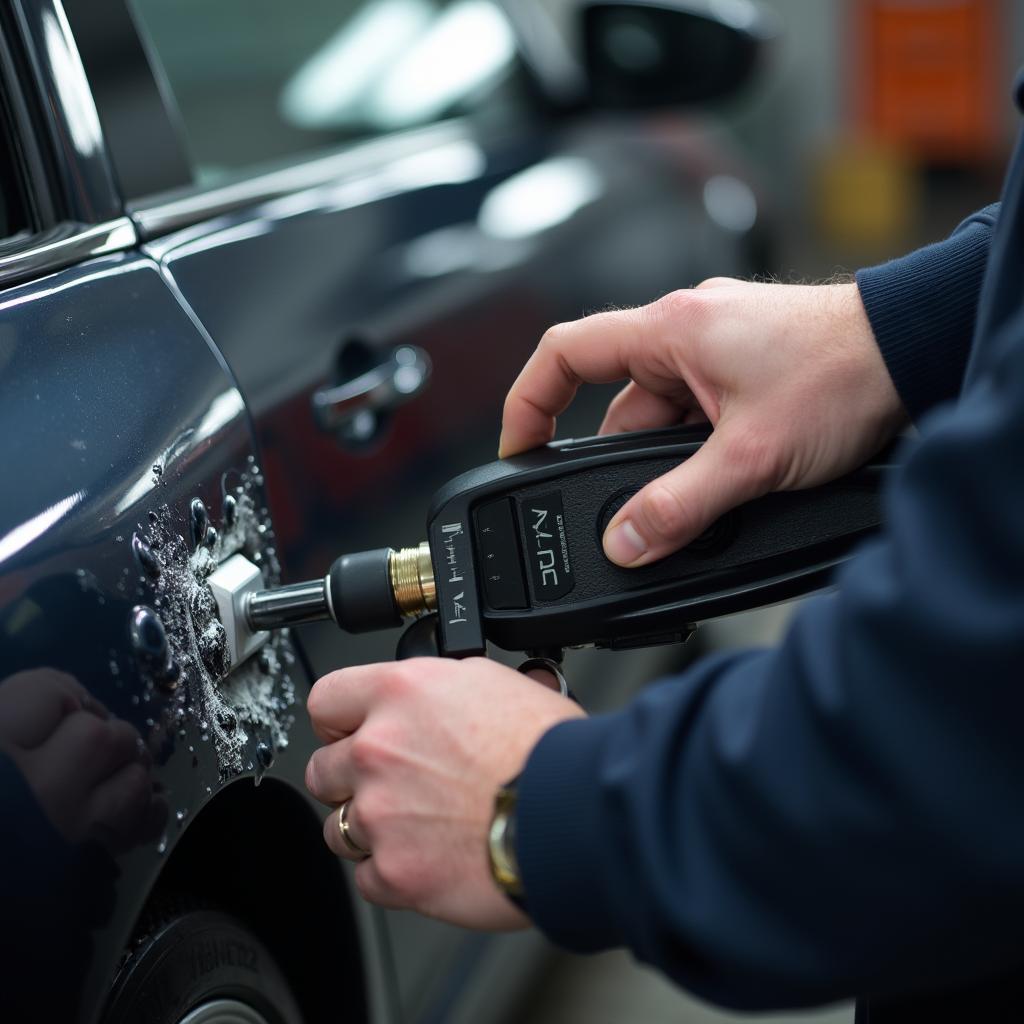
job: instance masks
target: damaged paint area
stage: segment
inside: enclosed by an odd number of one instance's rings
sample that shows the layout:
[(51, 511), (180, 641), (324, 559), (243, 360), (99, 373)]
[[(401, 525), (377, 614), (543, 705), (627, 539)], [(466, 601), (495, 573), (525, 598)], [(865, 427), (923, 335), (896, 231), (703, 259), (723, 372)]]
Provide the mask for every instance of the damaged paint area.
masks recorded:
[(209, 580), (221, 563), (239, 553), (258, 568), (263, 588), (279, 583), (280, 570), (267, 509), (258, 506), (260, 475), (252, 459), (246, 472), (235, 476), (238, 484), (225, 490), (219, 526), (214, 526), (203, 502), (196, 497), (188, 510), (188, 540), (176, 525), (179, 521), (167, 504), (149, 513), (149, 526), (131, 538), (135, 557), (154, 592), (152, 607), (138, 606), (132, 611), (132, 644), (147, 676), (167, 695), (164, 712), (168, 734), (175, 730), (184, 741), (190, 720), (198, 725), (201, 740), (213, 742), (222, 781), (246, 771), (255, 771), (258, 778), (288, 741), (295, 692), (290, 670), (297, 658), (288, 630), (274, 631), (254, 655), (234, 665), (228, 639)]

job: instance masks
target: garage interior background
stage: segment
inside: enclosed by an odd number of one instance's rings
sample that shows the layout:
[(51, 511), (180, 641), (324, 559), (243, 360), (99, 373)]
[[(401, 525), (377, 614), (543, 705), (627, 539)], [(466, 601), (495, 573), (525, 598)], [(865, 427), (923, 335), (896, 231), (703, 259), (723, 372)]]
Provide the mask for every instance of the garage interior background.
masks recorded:
[[(775, 12), (781, 29), (753, 86), (718, 111), (765, 179), (782, 229), (776, 272), (782, 279), (824, 277), (907, 251), (910, 247), (942, 236), (978, 205), (998, 199), (1003, 169), (1021, 119), (1011, 100), (1011, 86), (1024, 57), (1024, 5), (1008, 0), (761, 0), (760, 6)], [(544, 0), (565, 30), (574, 0)]]
[[(969, 212), (998, 199), (1003, 171), (1021, 121), (1010, 94), (1015, 75), (1024, 62), (1024, 5), (1006, 0), (760, 0), (778, 15), (781, 32), (752, 88), (717, 112), (766, 182), (778, 230), (772, 267), (779, 280), (820, 280), (898, 255), (946, 235)], [(679, 992), (620, 952), (586, 960), (558, 953), (538, 986), (509, 1016), (510, 1024), (722, 1024), (751, 1018), (718, 1012)], [(784, 628), (790, 609), (780, 606), (703, 626), (701, 643), (714, 648), (772, 642)], [(852, 1005), (825, 1011), (763, 1018), (780, 1024), (846, 1024), (854, 1019)], [(545, 0), (553, 14), (566, 28), (573, 0)]]

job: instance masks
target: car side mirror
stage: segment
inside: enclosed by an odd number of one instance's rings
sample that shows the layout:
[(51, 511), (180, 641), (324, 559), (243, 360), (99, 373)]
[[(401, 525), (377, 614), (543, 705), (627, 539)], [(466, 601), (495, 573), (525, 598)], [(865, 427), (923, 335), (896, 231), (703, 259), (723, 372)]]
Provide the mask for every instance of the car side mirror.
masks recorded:
[(587, 0), (578, 7), (582, 23), (583, 57), (590, 95), (590, 106), (602, 109), (649, 109), (699, 103), (726, 97), (747, 83), (759, 61), (765, 43), (776, 34), (774, 18), (749, 0)]

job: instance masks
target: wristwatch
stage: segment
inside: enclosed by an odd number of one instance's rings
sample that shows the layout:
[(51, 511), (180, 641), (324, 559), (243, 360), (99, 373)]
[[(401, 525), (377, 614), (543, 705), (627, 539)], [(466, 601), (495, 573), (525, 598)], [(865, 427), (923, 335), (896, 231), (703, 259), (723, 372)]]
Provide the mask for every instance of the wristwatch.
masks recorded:
[(515, 850), (518, 777), (499, 788), (495, 797), (494, 810), (488, 834), (488, 847), (491, 872), (496, 885), (510, 900), (522, 909), (524, 893)]

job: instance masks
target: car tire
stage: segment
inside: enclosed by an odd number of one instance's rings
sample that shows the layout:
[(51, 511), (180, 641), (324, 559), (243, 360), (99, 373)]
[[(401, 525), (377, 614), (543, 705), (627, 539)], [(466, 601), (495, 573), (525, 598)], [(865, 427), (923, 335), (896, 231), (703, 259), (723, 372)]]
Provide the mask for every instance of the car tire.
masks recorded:
[(147, 914), (115, 981), (102, 1024), (302, 1024), (302, 1015), (285, 976), (266, 947), (249, 927), (230, 915), (213, 909), (155, 910)]

